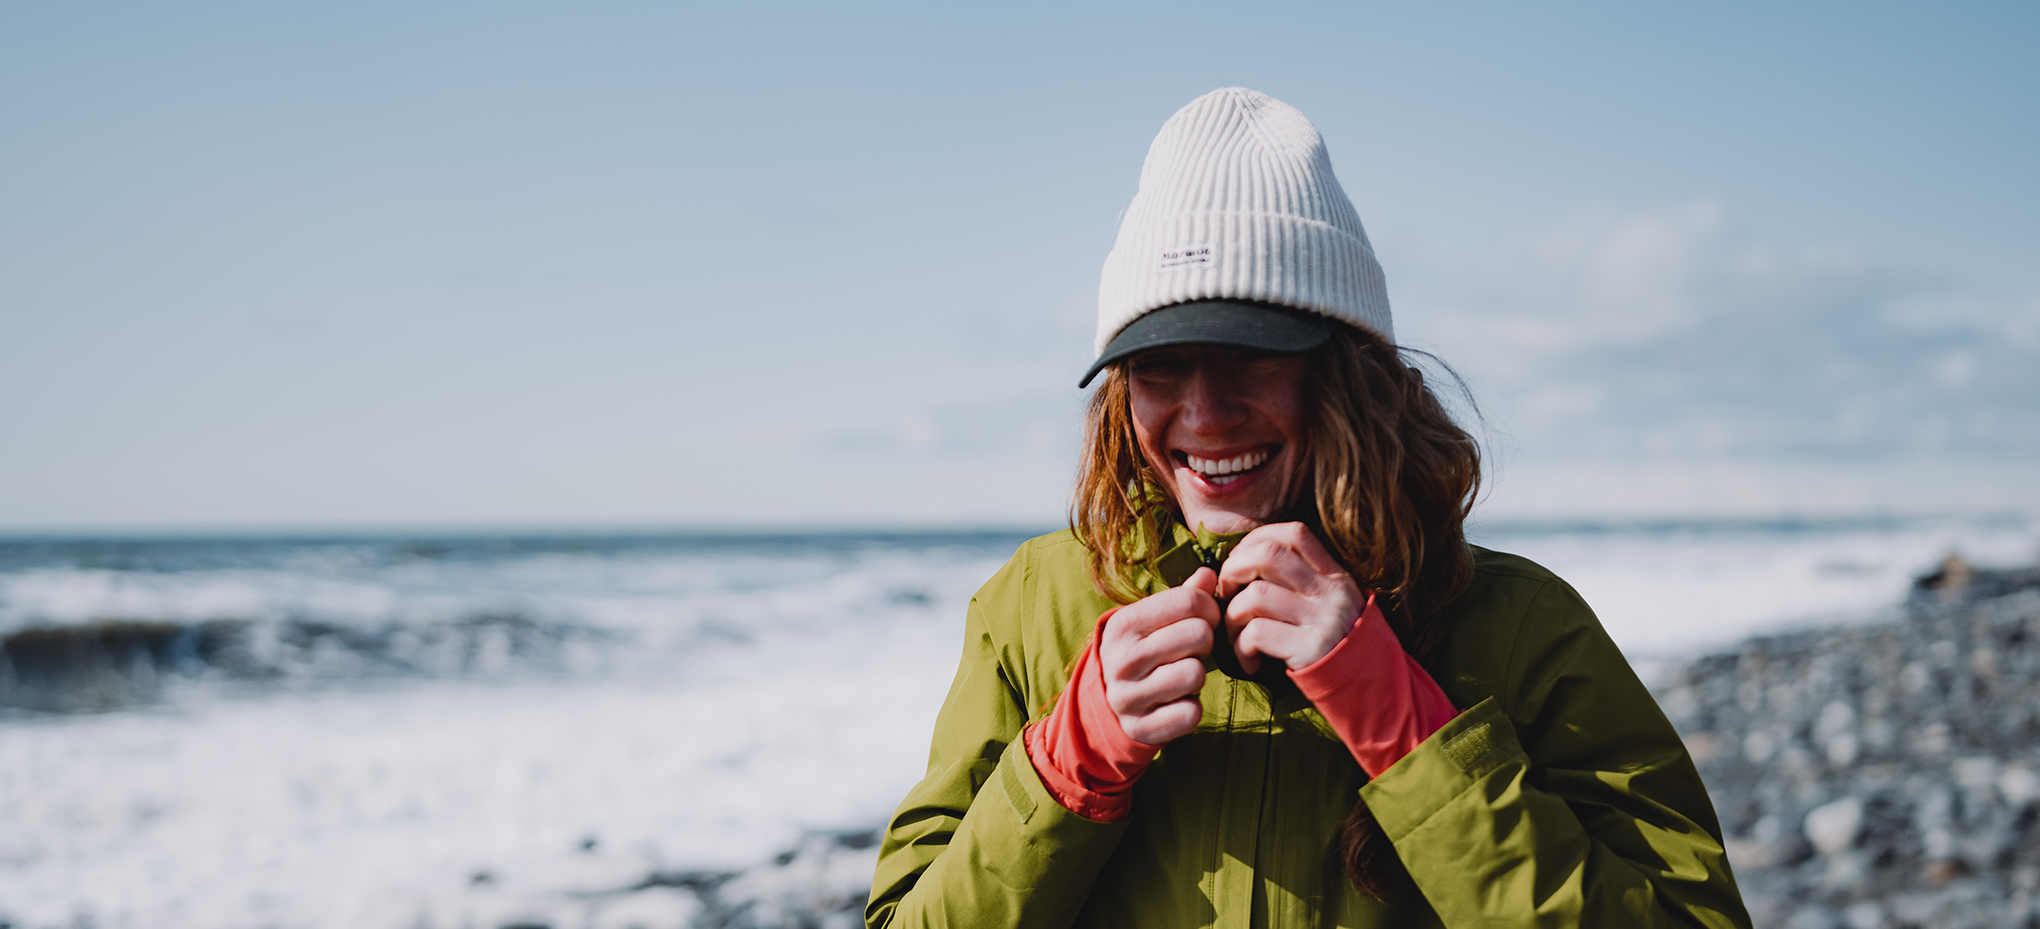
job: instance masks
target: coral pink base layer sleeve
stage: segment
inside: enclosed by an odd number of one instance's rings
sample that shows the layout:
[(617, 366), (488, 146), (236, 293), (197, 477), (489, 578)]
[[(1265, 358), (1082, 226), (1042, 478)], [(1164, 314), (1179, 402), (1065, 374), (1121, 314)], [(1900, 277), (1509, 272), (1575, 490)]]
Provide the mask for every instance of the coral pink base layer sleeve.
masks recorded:
[(1312, 665), (1287, 673), (1324, 717), (1370, 777), (1377, 777), (1459, 713), (1429, 674), (1405, 652), (1370, 594), (1366, 607), (1345, 638), (1332, 651)]
[(1044, 786), (1066, 809), (1088, 819), (1104, 822), (1122, 821), (1131, 814), (1131, 787), (1152, 761), (1160, 747), (1136, 741), (1124, 732), (1107, 701), (1098, 644), (1104, 624), (1114, 611), (1107, 611), (1100, 619), (1087, 647), (1073, 670), (1071, 680), (1048, 717), (1025, 730), (1023, 737), (1025, 750)]

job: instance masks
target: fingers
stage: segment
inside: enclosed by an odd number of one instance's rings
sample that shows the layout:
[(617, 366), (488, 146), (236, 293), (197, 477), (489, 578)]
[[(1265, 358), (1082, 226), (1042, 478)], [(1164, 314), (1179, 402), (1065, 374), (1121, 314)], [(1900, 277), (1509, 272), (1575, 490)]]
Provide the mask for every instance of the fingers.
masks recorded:
[(1131, 738), (1150, 745), (1160, 745), (1191, 733), (1202, 718), (1201, 702), (1194, 696), (1159, 706), (1140, 716), (1119, 715), (1119, 720), (1123, 731)]
[(1227, 633), (1235, 638), (1254, 619), (1264, 619), (1290, 625), (1304, 624), (1321, 611), (1314, 600), (1285, 587), (1270, 583), (1258, 583), (1247, 587), (1234, 596), (1228, 604), (1225, 623)]
[(1259, 527), (1249, 534), (1228, 557), (1219, 575), (1218, 597), (1231, 596), (1257, 578), (1295, 590), (1307, 591), (1346, 576), (1344, 570), (1304, 524), (1292, 522)]
[(1108, 681), (1140, 679), (1161, 663), (1209, 653), (1220, 615), (1217, 603), (1205, 590), (1178, 588), (1150, 596), (1115, 612), (1101, 632), (1099, 649)]
[(1105, 680), (1107, 702), (1129, 736), (1147, 744), (1161, 744), (1191, 732), (1203, 714), (1196, 696), (1207, 676), (1198, 656), (1210, 653), (1221, 613), (1213, 594), (1218, 584), (1216, 572), (1202, 567), (1181, 586), (1148, 597), (1117, 610), (1101, 629), (1098, 654)]
[(1253, 583), (1233, 597), (1226, 612), (1226, 629), (1243, 668), (1252, 674), (1259, 668), (1258, 655), (1280, 660), (1293, 669), (1305, 667), (1321, 658), (1349, 633), (1365, 601), (1357, 589), (1341, 574), (1339, 584), (1304, 594), (1268, 581)]
[(1226, 612), (1226, 630), (1242, 668), (1250, 674), (1258, 672), (1262, 655), (1286, 662), (1293, 655), (1292, 647), (1299, 644), (1297, 635), (1281, 630), (1297, 630), (1302, 618), (1312, 613), (1310, 601), (1291, 590), (1271, 583), (1257, 583), (1247, 587), (1232, 599)]
[(1317, 573), (1327, 575), (1344, 573), (1344, 569), (1309, 528), (1300, 522), (1289, 522), (1258, 527), (1243, 542), (1254, 542), (1288, 549), (1300, 557)]
[(1319, 583), (1319, 575), (1310, 569), (1309, 565), (1288, 549), (1266, 544), (1258, 544), (1250, 547), (1244, 543), (1227, 558), (1220, 575), (1219, 597), (1231, 597), (1256, 580), (1263, 580), (1295, 590), (1309, 590)]
[(1190, 616), (1136, 640), (1114, 642), (1110, 657), (1101, 653), (1108, 684), (1117, 681), (1137, 681), (1147, 677), (1157, 668), (1168, 663), (1187, 659), (1195, 663), (1195, 658), (1209, 653), (1215, 639), (1214, 625), (1199, 618)]
[[(1221, 612), (1209, 588), (1216, 588), (1216, 577), (1209, 569), (1200, 568), (1198, 574), (1182, 586), (1154, 594), (1119, 609), (1107, 623), (1105, 633), (1109, 637), (1138, 639), (1185, 618), (1198, 618), (1216, 627)], [(1193, 586), (1201, 577), (1204, 586)]]
[(1160, 745), (1192, 732), (1202, 717), (1201, 701), (1195, 696), (1205, 680), (1205, 669), (1196, 658), (1186, 658), (1157, 667), (1142, 680), (1107, 685), (1107, 701), (1127, 735), (1143, 743)]
[(1202, 663), (1194, 658), (1186, 658), (1160, 665), (1144, 677), (1136, 680), (1108, 681), (1107, 702), (1114, 712), (1123, 716), (1142, 716), (1161, 706), (1194, 696), (1201, 688), (1206, 676)]
[(1250, 673), (1257, 672), (1262, 656), (1279, 661), (1291, 668), (1305, 667), (1330, 649), (1321, 647), (1321, 629), (1292, 625), (1261, 617), (1247, 623), (1235, 639), (1234, 647), (1244, 669)]

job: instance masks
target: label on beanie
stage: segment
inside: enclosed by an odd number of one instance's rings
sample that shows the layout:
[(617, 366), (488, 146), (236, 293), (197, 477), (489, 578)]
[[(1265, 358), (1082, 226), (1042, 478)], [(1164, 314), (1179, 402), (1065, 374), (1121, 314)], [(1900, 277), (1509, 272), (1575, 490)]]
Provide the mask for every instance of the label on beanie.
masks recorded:
[(1169, 271), (1208, 265), (1213, 262), (1214, 252), (1213, 245), (1201, 244), (1162, 249), (1157, 271)]

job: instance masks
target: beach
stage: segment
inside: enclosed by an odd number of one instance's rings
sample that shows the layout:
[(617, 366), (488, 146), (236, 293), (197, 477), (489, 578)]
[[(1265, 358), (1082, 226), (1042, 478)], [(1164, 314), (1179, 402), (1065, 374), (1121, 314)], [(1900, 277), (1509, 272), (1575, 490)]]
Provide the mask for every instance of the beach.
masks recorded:
[[(0, 682), (0, 923), (15, 927), (425, 926), (854, 925), (874, 856), (873, 832), (921, 772), (929, 727), (955, 665), (967, 599), (1027, 532), (922, 534), (23, 539), (0, 541), (0, 630), (10, 656)], [(1820, 636), (1868, 636), (1908, 617), (1913, 580), (1954, 550), (1978, 564), (2029, 565), (2040, 550), (2040, 526), (2020, 517), (1480, 526), (1475, 541), (1540, 560), (1580, 589), (1690, 739), (1704, 718), (1714, 744), (1745, 746), (1758, 723), (1707, 715), (1696, 660)], [(1776, 865), (1814, 874), (1834, 856), (1775, 838), (1802, 834), (1806, 812), (1843, 796), (1826, 778), (1753, 816), (1729, 815), (1754, 780), (1725, 766), (1741, 749), (1704, 762), (1741, 871)], [(1782, 853), (1750, 844), (1770, 814), (1767, 830)], [(1821, 905), (1840, 920), (1852, 901), (1831, 895)], [(1950, 749), (1942, 767), (1976, 755)]]

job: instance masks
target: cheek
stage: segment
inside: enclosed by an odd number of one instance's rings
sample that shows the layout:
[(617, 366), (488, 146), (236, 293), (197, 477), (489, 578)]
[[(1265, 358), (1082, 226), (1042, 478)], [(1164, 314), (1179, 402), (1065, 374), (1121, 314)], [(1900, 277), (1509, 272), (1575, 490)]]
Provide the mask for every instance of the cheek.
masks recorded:
[(1308, 430), (1305, 421), (1304, 412), (1300, 404), (1294, 404), (1272, 411), (1272, 418), (1280, 432), (1284, 434), (1290, 442), (1299, 445), (1303, 444)]
[(1283, 389), (1264, 393), (1256, 405), (1256, 412), (1260, 418), (1292, 443), (1301, 443), (1306, 431), (1306, 406), (1302, 391), (1301, 384), (1292, 384)]
[(1283, 457), (1287, 459), (1287, 471), (1291, 476), (1303, 474), (1306, 470), (1305, 460), (1308, 455), (1307, 407), (1303, 393), (1303, 387), (1300, 376), (1284, 391), (1270, 397), (1263, 411), (1268, 420), (1283, 436), (1288, 452)]
[(1167, 406), (1135, 386), (1130, 390), (1129, 407), (1136, 440), (1143, 455), (1155, 469), (1165, 474), (1169, 471), (1162, 450), (1166, 437), (1168, 414)]
[(1305, 438), (1308, 407), (1305, 380), (1306, 369), (1299, 363), (1291, 372), (1284, 389), (1275, 398), (1275, 409), (1271, 410), (1280, 430), (1294, 442), (1301, 444)]
[(1163, 404), (1160, 399), (1151, 395), (1150, 391), (1144, 390), (1137, 382), (1129, 387), (1128, 402), (1131, 418), (1138, 434), (1145, 436), (1152, 434), (1163, 418), (1162, 413)]
[(1152, 432), (1136, 419), (1134, 429), (1139, 451), (1150, 467), (1165, 481), (1171, 480), (1171, 466), (1163, 453), (1161, 437)]

